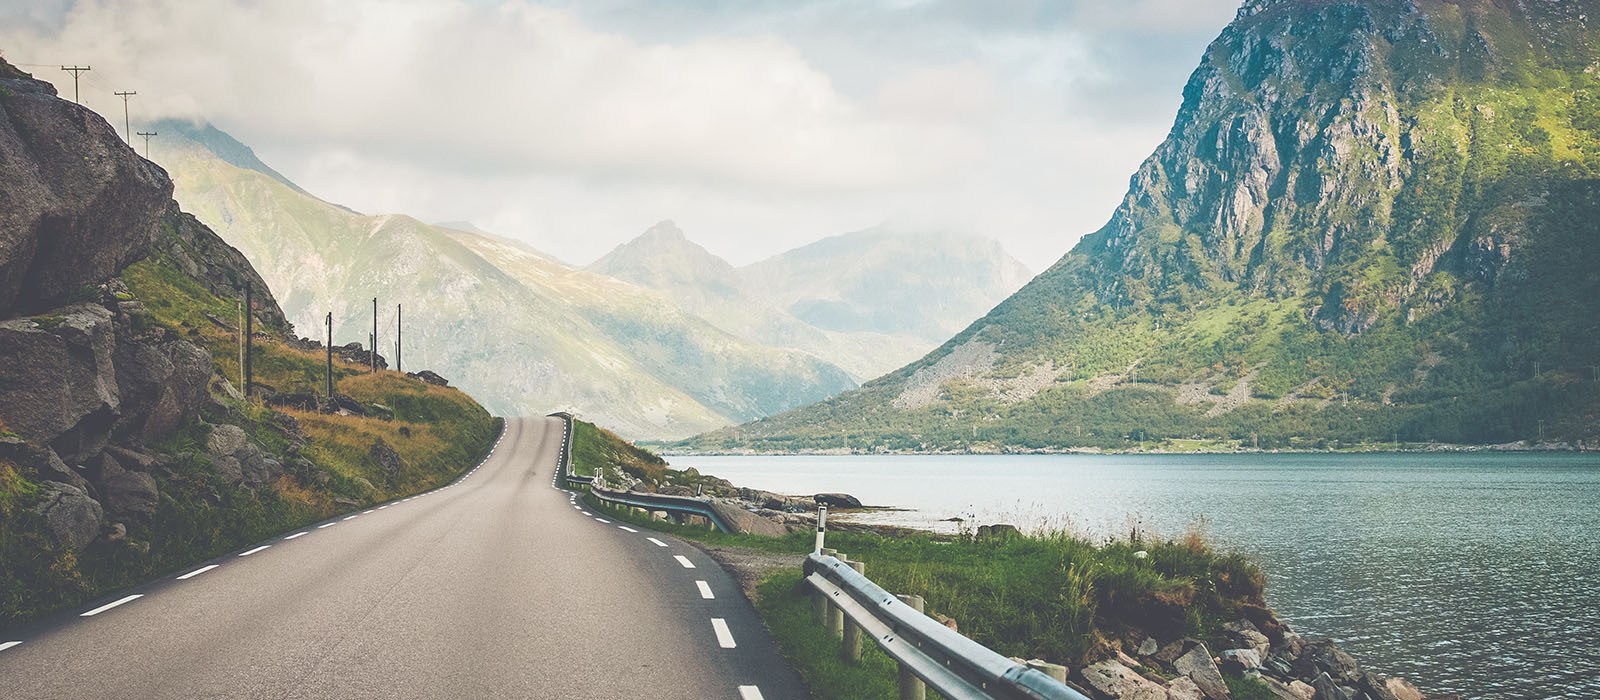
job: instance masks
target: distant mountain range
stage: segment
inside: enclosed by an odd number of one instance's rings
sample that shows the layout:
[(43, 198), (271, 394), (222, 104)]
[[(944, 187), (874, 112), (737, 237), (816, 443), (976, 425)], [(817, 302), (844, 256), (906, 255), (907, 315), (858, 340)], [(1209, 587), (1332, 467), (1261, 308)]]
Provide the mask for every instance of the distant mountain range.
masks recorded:
[(1600, 1), (1510, 2), (1483, 0), (1249, 0), (1208, 50), (1190, 80), (1171, 133), (1133, 176), (1127, 196), (1104, 228), (1085, 237), (1062, 259), (997, 308), (918, 361), (832, 400), (686, 442), (691, 448), (784, 451), (819, 449), (987, 450), (1080, 447), (1120, 448), (1196, 438), (1225, 446), (1304, 447), (1400, 442), (1600, 441), (1600, 115)]
[[(825, 398), (936, 345), (940, 339), (865, 330), (833, 331), (806, 324), (758, 297), (734, 293), (719, 304), (697, 304), (690, 288), (707, 285), (706, 298), (717, 298), (717, 277), (696, 257), (641, 256), (640, 268), (678, 277), (679, 285), (657, 285), (622, 273), (627, 244), (607, 258), (620, 269), (616, 278), (603, 274), (604, 264), (578, 270), (517, 242), (489, 234), (468, 223), (428, 224), (403, 215), (368, 216), (316, 198), (259, 160), (251, 149), (214, 127), (169, 120), (155, 127), (164, 136), (151, 155), (172, 173), (178, 202), (248, 256), (279, 295), (285, 312), (303, 336), (322, 338), (324, 313), (333, 312), (335, 343), (367, 342), (372, 326), (372, 297), (379, 298), (379, 351), (392, 356), (395, 303), (404, 303), (406, 370), (430, 368), (448, 377), (499, 414), (514, 415), (572, 409), (631, 438), (674, 438), (756, 418)], [(1004, 281), (974, 280), (971, 288), (992, 290), (986, 299), (966, 298), (943, 309), (915, 309), (935, 323), (961, 324), (982, 313), (1020, 282), (1014, 260), (1011, 267), (978, 258), (969, 262), (974, 269), (1009, 270)], [(952, 258), (985, 248), (970, 241), (948, 252)], [(683, 247), (722, 262), (678, 235)], [(660, 225), (634, 243), (659, 237)], [(757, 319), (751, 326), (730, 319)]]
[(671, 221), (664, 221), (590, 265), (586, 269), (662, 292), (683, 307), (731, 333), (759, 343), (799, 349), (843, 367), (857, 380), (867, 380), (904, 365), (937, 345), (1026, 282), (1031, 273), (993, 241), (969, 236), (893, 232), (882, 228), (831, 237), (739, 269), (689, 240)]

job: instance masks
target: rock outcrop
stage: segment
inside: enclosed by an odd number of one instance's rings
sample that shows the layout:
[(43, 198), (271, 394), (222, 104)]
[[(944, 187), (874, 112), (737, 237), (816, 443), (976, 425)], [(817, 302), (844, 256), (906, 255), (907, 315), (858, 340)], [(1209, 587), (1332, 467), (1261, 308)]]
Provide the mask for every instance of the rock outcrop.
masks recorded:
[[(166, 172), (136, 154), (98, 114), (57, 97), (52, 87), (0, 62), (0, 204), (0, 423), (16, 436), (0, 447), (0, 459), (42, 483), (42, 496), (33, 510), (42, 517), (54, 547), (82, 549), (99, 537), (126, 537), (127, 526), (151, 524), (162, 498), (158, 474), (171, 474), (169, 461), (151, 448), (215, 403), (209, 387), (228, 383), (216, 377), (210, 353), (178, 332), (159, 325), (118, 276), (131, 263), (154, 254), (203, 289), (231, 297), (248, 283), (259, 301), (251, 311), (264, 328), (291, 330), (269, 291), (243, 256), (175, 205)], [(228, 485), (258, 487), (273, 482), (285, 469), (234, 425), (214, 427), (209, 451)]]

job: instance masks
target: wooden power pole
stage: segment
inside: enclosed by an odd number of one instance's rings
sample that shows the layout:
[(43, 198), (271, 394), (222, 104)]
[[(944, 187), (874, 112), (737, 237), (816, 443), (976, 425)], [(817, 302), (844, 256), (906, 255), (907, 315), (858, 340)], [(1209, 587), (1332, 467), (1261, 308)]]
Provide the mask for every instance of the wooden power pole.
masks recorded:
[(378, 319), (378, 300), (375, 296), (373, 299), (373, 327), (369, 357), (371, 373), (376, 373), (377, 368), (376, 363), (377, 356), (376, 355)]
[(158, 132), (151, 131), (153, 132), (137, 132), (137, 135), (144, 137), (144, 147), (146, 161), (149, 159), (149, 141), (151, 137), (159, 135)]
[(131, 138), (132, 134), (130, 125), (129, 112), (129, 99), (133, 96), (137, 95), (137, 91), (118, 91), (113, 93), (124, 99), (125, 115), (125, 126), (124, 133), (125, 139), (131, 146)]
[(327, 395), (330, 402), (332, 401), (334, 394), (333, 364), (332, 362), (333, 352), (332, 329), (332, 315), (330, 310), (326, 317), (326, 367)]
[(395, 342), (396, 348), (395, 355), (396, 359), (395, 364), (395, 371), (403, 373), (402, 362), (402, 342), (403, 338), (402, 313), (402, 305), (397, 303), (396, 330), (396, 338)]
[(74, 102), (81, 104), (79, 100), (79, 88), (78, 90), (79, 77), (81, 73), (92, 70), (90, 66), (74, 66), (69, 67), (65, 66), (60, 67), (64, 71), (68, 71), (73, 73), (74, 81)]

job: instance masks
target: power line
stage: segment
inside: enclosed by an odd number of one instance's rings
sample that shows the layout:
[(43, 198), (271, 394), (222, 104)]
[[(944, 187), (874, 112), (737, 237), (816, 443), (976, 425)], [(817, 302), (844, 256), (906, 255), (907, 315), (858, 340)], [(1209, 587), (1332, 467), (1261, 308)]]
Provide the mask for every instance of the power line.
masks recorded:
[(80, 73), (92, 70), (92, 66), (77, 66), (75, 65), (70, 67), (66, 66), (61, 66), (61, 70), (72, 72), (74, 79), (74, 102), (80, 104), (78, 85)]
[(129, 101), (131, 97), (137, 95), (137, 91), (115, 91), (114, 95), (122, 97), (124, 101), (125, 121), (125, 128), (124, 132), (125, 140), (131, 144), (131, 131), (129, 117)]

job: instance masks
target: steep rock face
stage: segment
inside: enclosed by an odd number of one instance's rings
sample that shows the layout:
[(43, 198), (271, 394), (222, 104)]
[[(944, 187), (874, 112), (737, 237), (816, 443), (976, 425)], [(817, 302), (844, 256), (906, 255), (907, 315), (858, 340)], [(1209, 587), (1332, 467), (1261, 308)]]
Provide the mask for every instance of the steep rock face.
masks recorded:
[(134, 154), (100, 116), (85, 108), (57, 98), (52, 85), (28, 78), (8, 66), (0, 74), (0, 181), (6, 184), (0, 191), (0, 316), (11, 310), (37, 312), (58, 305), (86, 285), (101, 283), (144, 254), (154, 237), (156, 223), (172, 194), (172, 184), (160, 168)]
[[(208, 391), (214, 368), (210, 352), (154, 321), (150, 312), (117, 277), (129, 263), (152, 254), (163, 256), (189, 283), (218, 293), (251, 284), (259, 301), (254, 312), (264, 326), (289, 330), (283, 314), (250, 263), (171, 201), (172, 185), (162, 169), (136, 155), (98, 115), (56, 97), (53, 88), (0, 62), (0, 181), (7, 184), (0, 192), (0, 429), (0, 465), (40, 479), (44, 494), (35, 511), (42, 516), (56, 546), (82, 549), (112, 520), (149, 524), (161, 496), (154, 472), (168, 467), (148, 450), (213, 403)], [(247, 444), (249, 469), (231, 481), (258, 487), (281, 474), (282, 466), (253, 454)]]
[[(1086, 444), (1116, 448), (1154, 437), (1202, 437), (1258, 446), (1384, 440), (1490, 443), (1558, 436), (1567, 441), (1600, 439), (1600, 393), (1591, 368), (1600, 364), (1600, 241), (1592, 224), (1600, 211), (1600, 1), (1494, 2), (1487, 0), (1251, 0), (1209, 48), (1189, 81), (1170, 135), (1133, 175), (1127, 195), (1106, 225), (986, 316), (922, 360), (840, 398), (823, 411), (780, 416), (740, 431), (746, 440), (794, 436), (792, 447), (837, 429), (831, 416), (842, 415), (899, 448), (960, 448), (986, 442), (1038, 447)], [(925, 388), (931, 369), (976, 347), (996, 348), (993, 359), (943, 374)], [(914, 388), (929, 400), (897, 402)]]

